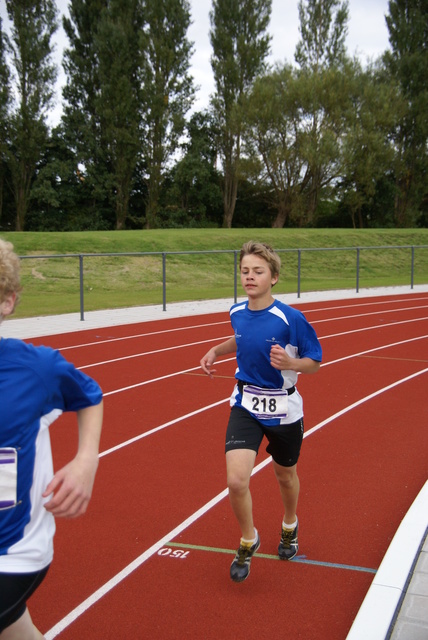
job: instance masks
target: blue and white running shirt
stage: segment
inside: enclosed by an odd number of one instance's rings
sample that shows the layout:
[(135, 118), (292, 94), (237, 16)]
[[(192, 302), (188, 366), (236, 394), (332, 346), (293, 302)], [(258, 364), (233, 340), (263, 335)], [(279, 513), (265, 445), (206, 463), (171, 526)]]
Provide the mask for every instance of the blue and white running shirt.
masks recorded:
[[(273, 344), (279, 344), (293, 358), (307, 357), (317, 361), (322, 361), (322, 349), (314, 329), (306, 319), (303, 313), (275, 299), (272, 305), (263, 310), (253, 311), (248, 308), (248, 302), (234, 304), (230, 310), (230, 316), (237, 346), (237, 366), (235, 378), (254, 385), (270, 389), (287, 389), (296, 385), (298, 377), (297, 372), (287, 370), (279, 371), (270, 365), (270, 350)], [(303, 416), (303, 401), (297, 390), (287, 398), (289, 411), (287, 418), (260, 420), (268, 426), (293, 423)], [(236, 385), (230, 400), (231, 406), (241, 406), (241, 395)]]
[(36, 347), (14, 339), (0, 339), (0, 572), (15, 573), (26, 573), (38, 571), (49, 565), (53, 556), (54, 517), (42, 506), (49, 498), (42, 500), (42, 495), (53, 476), (53, 462), (48, 427), (62, 412), (73, 411), (99, 404), (102, 399), (102, 392), (98, 384), (85, 374), (79, 371), (57, 351), (47, 347)]

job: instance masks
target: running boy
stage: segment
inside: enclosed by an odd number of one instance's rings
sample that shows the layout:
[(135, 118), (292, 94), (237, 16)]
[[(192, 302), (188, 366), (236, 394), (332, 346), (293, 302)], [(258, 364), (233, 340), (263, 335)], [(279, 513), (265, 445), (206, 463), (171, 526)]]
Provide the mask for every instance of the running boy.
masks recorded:
[[(44, 638), (33, 623), (25, 603), (45, 577), (53, 556), (53, 540), (55, 529), (54, 517), (77, 517), (85, 512), (91, 495), (97, 467), (103, 409), (101, 389), (95, 381), (79, 371), (56, 351), (46, 347), (36, 347), (14, 339), (0, 339), (0, 624), (0, 640), (34, 640)], [(78, 451), (74, 458), (65, 466), (54, 474), (48, 427), (64, 411), (76, 411), (79, 434)], [(19, 297), (19, 260), (10, 243), (0, 240), (0, 321), (12, 313)]]
[(300, 485), (296, 469), (303, 437), (303, 401), (296, 387), (298, 373), (314, 373), (318, 371), (322, 357), (322, 350), (314, 330), (300, 312), (273, 298), (271, 290), (278, 280), (281, 262), (278, 255), (267, 244), (250, 241), (243, 245), (240, 255), (241, 282), (248, 298), (247, 302), (234, 304), (230, 310), (231, 323), (234, 333), (232, 337), (209, 350), (201, 360), (202, 370), (211, 377), (215, 371), (212, 367), (217, 357), (236, 352), (237, 366), (235, 377), (237, 381), (230, 400), (231, 411), (226, 434), (226, 456), (227, 482), (231, 506), (239, 525), (242, 535), (237, 553), (230, 567), (230, 578), (237, 583), (244, 580), (249, 576), (251, 559), (260, 546), (259, 534), (253, 523), (252, 502), (249, 484), (257, 453), (265, 435), (268, 441), (267, 452), (272, 455), (274, 471), (278, 482), (284, 509), (281, 538), (278, 548), (279, 559), (291, 560), (298, 552), (298, 521), (296, 513)]

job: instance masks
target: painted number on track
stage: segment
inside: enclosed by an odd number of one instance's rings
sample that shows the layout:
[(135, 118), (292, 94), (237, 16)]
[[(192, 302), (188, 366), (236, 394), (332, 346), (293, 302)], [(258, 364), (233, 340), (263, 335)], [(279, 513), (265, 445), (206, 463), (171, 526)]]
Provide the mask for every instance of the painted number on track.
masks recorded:
[(173, 549), (166, 547), (167, 548), (163, 548), (158, 551), (158, 555), (163, 556), (167, 556), (173, 558), (181, 558), (181, 559), (185, 558), (189, 555), (189, 551), (186, 551), (178, 549), (173, 550)]

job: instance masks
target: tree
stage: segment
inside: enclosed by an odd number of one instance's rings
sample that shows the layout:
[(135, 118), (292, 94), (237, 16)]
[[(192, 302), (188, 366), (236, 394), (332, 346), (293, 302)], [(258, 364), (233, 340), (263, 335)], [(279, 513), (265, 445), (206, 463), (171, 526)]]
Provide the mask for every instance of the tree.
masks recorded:
[[(329, 71), (337, 76), (336, 70), (342, 70), (347, 60), (345, 42), (347, 33), (348, 11), (348, 2), (337, 0), (300, 0), (299, 5), (300, 32), (301, 36), (296, 48), (295, 59), (299, 66), (301, 75), (309, 84), (305, 126), (311, 139), (310, 182), (308, 186), (310, 193), (307, 203), (307, 218), (311, 224), (317, 208), (323, 182), (329, 167), (335, 158), (328, 152), (336, 153), (336, 145), (331, 143), (330, 137), (338, 120), (332, 122), (331, 115), (335, 110), (332, 103), (326, 108), (329, 98), (342, 101), (343, 93), (338, 83), (334, 81), (334, 95), (326, 83)], [(340, 135), (337, 129), (336, 136)]]
[(266, 68), (266, 60), (269, 50), (271, 37), (267, 34), (271, 11), (271, 0), (213, 0), (212, 9), (210, 13), (210, 39), (213, 49), (211, 64), (213, 70), (216, 88), (212, 101), (213, 112), (217, 116), (219, 132), (219, 146), (224, 175), (223, 194), (224, 211), (223, 227), (231, 228), (236, 203), (239, 179), (239, 165), (241, 153), (242, 112), (245, 99), (255, 80)]
[(127, 218), (131, 188), (139, 150), (139, 127), (141, 120), (139, 105), (139, 63), (140, 55), (139, 40), (143, 24), (142, 13), (137, 0), (112, 0), (102, 12), (95, 39), (99, 64), (98, 74), (100, 86), (100, 91), (95, 100), (96, 111), (100, 122), (103, 139), (104, 162), (109, 167), (111, 174), (111, 196), (116, 210), (116, 229), (123, 229)]
[[(70, 40), (70, 47), (65, 53), (65, 67), (68, 80), (63, 94), (66, 101), (64, 122), (70, 144), (74, 144), (86, 182), (91, 185), (94, 197), (94, 217), (98, 208), (108, 202), (116, 211), (116, 229), (124, 228), (129, 213), (130, 197), (137, 183), (142, 185), (138, 171), (144, 171), (144, 179), (147, 185), (144, 189), (147, 227), (156, 226), (162, 180), (166, 164), (176, 149), (185, 124), (185, 116), (193, 100), (192, 80), (189, 75), (191, 45), (185, 37), (190, 21), (189, 3), (184, 0), (70, 0), (70, 19), (64, 20), (64, 28)], [(136, 215), (134, 210), (133, 221), (144, 219), (144, 210)]]
[(428, 96), (428, 10), (427, 3), (419, 0), (389, 0), (389, 13), (386, 17), (391, 49), (383, 57), (391, 74), (398, 82), (407, 104), (406, 112), (396, 131), (395, 139), (398, 151), (396, 167), (397, 195), (395, 209), (397, 227), (414, 223), (424, 200), (427, 196), (426, 177), (428, 173), (428, 153), (427, 149), (428, 129), (428, 114), (427, 110)]
[(6, 42), (7, 38), (2, 29), (2, 21), (0, 17), (0, 221), (2, 217), (3, 207), (4, 178), (6, 167), (7, 138), (8, 134), (8, 117), (11, 98), (9, 78), (10, 75), (6, 60)]
[(170, 215), (165, 224), (171, 224), (171, 218), (179, 219), (183, 226), (190, 226), (219, 225), (222, 217), (222, 201), (220, 185), (220, 176), (216, 166), (215, 129), (209, 114), (204, 112), (196, 112), (192, 116), (188, 125), (188, 139), (183, 146), (183, 156), (174, 166), (170, 173), (170, 184), (164, 198), (164, 211)]
[(29, 231), (63, 231), (100, 230), (113, 228), (114, 220), (112, 215), (108, 216), (105, 209), (100, 206), (95, 209), (92, 205), (93, 199), (93, 191), (83, 172), (76, 170), (76, 155), (74, 149), (68, 144), (68, 140), (64, 134), (64, 129), (61, 124), (53, 129), (49, 142), (46, 146), (38, 166), (37, 175), (31, 190), (31, 199), (32, 205), (27, 216), (26, 227)]
[(108, 215), (108, 209), (115, 209), (111, 168), (107, 163), (108, 154), (103, 125), (99, 111), (99, 98), (101, 94), (99, 51), (100, 44), (97, 35), (103, 11), (107, 10), (108, 0), (71, 0), (69, 7), (70, 18), (63, 16), (63, 27), (69, 41), (69, 47), (65, 49), (63, 63), (66, 76), (66, 83), (63, 89), (64, 106), (62, 122), (65, 145), (74, 152), (74, 172), (79, 175), (80, 182), (84, 181), (85, 188), (92, 196), (87, 202), (85, 213), (95, 219)]
[(391, 137), (391, 133), (403, 112), (403, 104), (398, 86), (385, 73), (379, 65), (369, 66), (364, 72), (355, 60), (347, 76), (348, 103), (343, 112), (346, 123), (346, 132), (341, 139), (341, 176), (337, 183), (337, 191), (342, 197), (342, 202), (350, 213), (353, 228), (368, 226), (363, 216), (365, 210), (370, 217), (370, 209), (381, 181), (387, 176), (393, 163), (395, 150)]
[(7, 159), (10, 171), (16, 208), (16, 229), (21, 232), (24, 228), (26, 215), (29, 205), (31, 187), (37, 165), (48, 136), (48, 128), (46, 122), (47, 111), (52, 103), (57, 70), (51, 59), (53, 49), (52, 37), (57, 28), (57, 12), (53, 0), (6, 0), (8, 16), (12, 24), (8, 48), (12, 61), (15, 76), (16, 98), (9, 120), (10, 145), (7, 154)]
[(186, 36), (190, 21), (190, 6), (188, 0), (144, 0), (144, 15), (146, 23), (141, 47), (143, 51), (141, 77), (142, 81), (141, 102), (141, 113), (142, 119), (141, 132), (142, 154), (147, 172), (148, 196), (146, 206), (146, 227), (151, 228), (157, 225), (159, 210), (159, 202), (163, 176), (167, 163), (177, 149), (180, 137), (183, 133), (185, 125), (185, 117), (194, 100), (193, 80), (189, 74), (192, 45)]
[(280, 228), (300, 220), (304, 205), (304, 195), (310, 180), (310, 169), (304, 150), (308, 148), (307, 135), (302, 126), (302, 99), (301, 88), (296, 71), (289, 65), (284, 65), (257, 80), (249, 97), (245, 115), (246, 126), (244, 132), (245, 149), (249, 159), (246, 163), (247, 175), (259, 184), (259, 189), (267, 188), (268, 204), (278, 212), (271, 226)]
[[(245, 148), (252, 162), (249, 166), (249, 175), (258, 175), (259, 182), (264, 188), (270, 187), (270, 204), (278, 212), (272, 223), (272, 227), (282, 227), (289, 224), (304, 226), (315, 224), (313, 206), (315, 199), (317, 203), (322, 194), (331, 196), (333, 186), (341, 174), (343, 141), (348, 125), (346, 114), (349, 107), (349, 95), (350, 85), (345, 66), (341, 69), (335, 67), (318, 70), (298, 70), (289, 65), (277, 66), (274, 71), (258, 79), (249, 97), (246, 118), (247, 125), (244, 131)], [(322, 115), (315, 131), (313, 126), (314, 100), (316, 100), (316, 110)]]
[(295, 59), (301, 68), (316, 70), (336, 65), (346, 57), (345, 39), (347, 34), (348, 10), (348, 1), (340, 2), (340, 0), (299, 0), (299, 27), (301, 38), (296, 47)]

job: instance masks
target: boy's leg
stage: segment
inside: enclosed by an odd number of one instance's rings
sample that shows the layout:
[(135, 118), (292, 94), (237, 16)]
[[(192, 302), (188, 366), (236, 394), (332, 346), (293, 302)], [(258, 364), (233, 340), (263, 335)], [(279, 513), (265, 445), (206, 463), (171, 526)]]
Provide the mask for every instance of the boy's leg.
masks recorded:
[(297, 473), (297, 465), (289, 467), (282, 466), (273, 461), (273, 467), (279, 486), (282, 500), (284, 507), (284, 522), (291, 524), (296, 521), (296, 516), (297, 506), (300, 488), (300, 482)]
[(227, 480), (229, 491), (229, 496), (232, 509), (238, 521), (242, 534), (238, 550), (230, 568), (230, 577), (235, 582), (242, 582), (248, 577), (250, 570), (251, 558), (261, 545), (257, 530), (254, 528), (252, 509), (252, 499), (249, 487), (250, 479), (256, 456), (256, 452), (249, 449), (238, 449), (226, 452), (227, 472)]
[(1, 640), (43, 640), (44, 637), (33, 624), (31, 617), (27, 608), (24, 614), (15, 622), (4, 630), (0, 635)]
[(238, 449), (226, 452), (227, 483), (229, 490), (229, 497), (232, 509), (240, 527), (242, 537), (247, 540), (252, 540), (255, 536), (252, 508), (252, 499), (249, 487), (251, 474), (254, 467), (256, 456), (256, 452), (249, 449)]
[(279, 485), (282, 499), (284, 506), (284, 517), (281, 530), (281, 539), (278, 548), (278, 555), (281, 560), (290, 560), (295, 557), (298, 551), (298, 522), (296, 513), (300, 484), (295, 465), (291, 467), (285, 467), (273, 462), (274, 469)]

